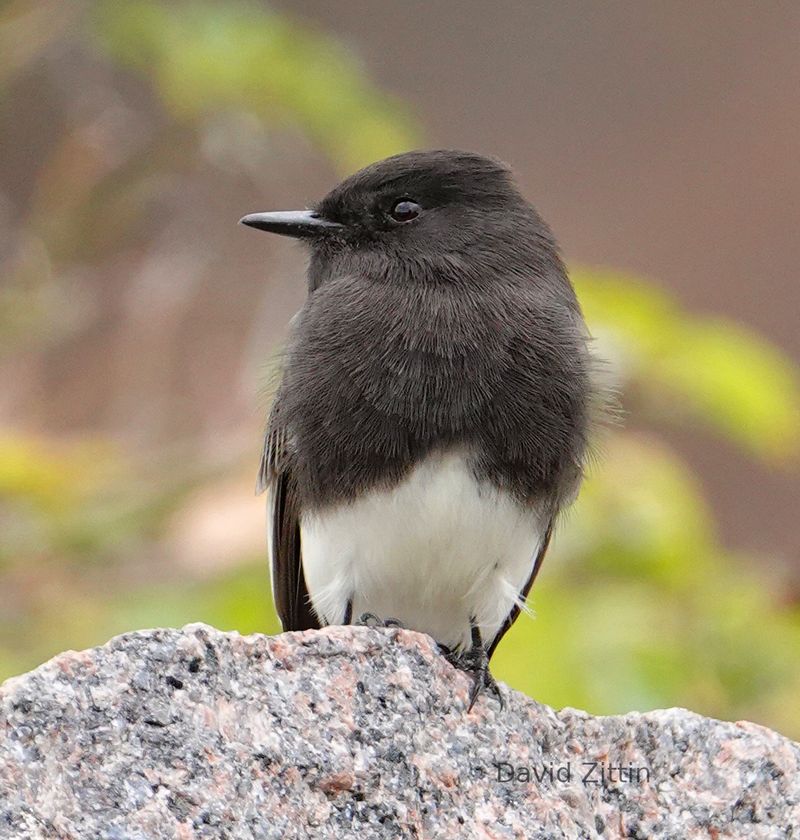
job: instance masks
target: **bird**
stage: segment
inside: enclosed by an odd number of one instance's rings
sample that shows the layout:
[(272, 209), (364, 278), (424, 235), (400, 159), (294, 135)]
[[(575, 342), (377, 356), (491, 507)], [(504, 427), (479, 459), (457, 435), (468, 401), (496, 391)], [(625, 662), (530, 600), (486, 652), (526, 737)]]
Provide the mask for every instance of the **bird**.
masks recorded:
[(308, 247), (307, 296), (292, 324), (276, 393), (269, 414), (256, 488), (268, 498), (268, 544), (274, 602), (284, 630), (303, 630), (338, 624), (381, 622), (430, 634), (452, 662), (472, 676), (469, 709), (487, 686), (501, 696), (488, 666), (493, 653), (522, 610), (545, 557), (558, 516), (575, 499), (585, 471), (599, 390), (591, 338), (552, 231), (519, 189), (509, 166), (494, 158), (456, 149), (404, 152), (367, 166), (339, 183), (321, 201), (304, 210), (250, 213), (240, 220), (249, 227), (301, 240)]

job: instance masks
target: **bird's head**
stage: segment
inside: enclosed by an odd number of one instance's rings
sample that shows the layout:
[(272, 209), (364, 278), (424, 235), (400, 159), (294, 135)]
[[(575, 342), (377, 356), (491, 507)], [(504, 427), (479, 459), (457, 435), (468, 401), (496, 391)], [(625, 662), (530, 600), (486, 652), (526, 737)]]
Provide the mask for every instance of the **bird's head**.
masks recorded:
[(248, 214), (241, 223), (262, 230), (305, 240), (311, 247), (310, 279), (313, 289), (329, 277), (356, 270), (388, 280), (409, 276), (432, 278), (503, 270), (525, 273), (558, 261), (555, 244), (547, 226), (517, 189), (508, 167), (496, 160), (468, 152), (443, 150), (407, 152), (376, 162), (345, 179), (312, 209)]

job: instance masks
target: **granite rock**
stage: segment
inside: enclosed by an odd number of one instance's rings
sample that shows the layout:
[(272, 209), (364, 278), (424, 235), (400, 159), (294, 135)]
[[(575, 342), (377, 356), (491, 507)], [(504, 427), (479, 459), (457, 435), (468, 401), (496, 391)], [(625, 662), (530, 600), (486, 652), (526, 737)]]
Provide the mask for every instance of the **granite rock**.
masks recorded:
[(488, 693), (467, 713), (469, 680), (450, 666), (428, 637), (404, 630), (343, 627), (268, 637), (223, 633), (201, 624), (179, 630), (163, 629), (126, 634), (90, 651), (63, 653), (30, 673), (8, 680), (0, 689), (0, 837), (135, 840), (154, 838), (640, 838), (800, 838), (800, 745), (752, 723), (724, 723), (678, 709), (598, 718), (570, 708), (557, 712), (503, 686), (505, 709)]

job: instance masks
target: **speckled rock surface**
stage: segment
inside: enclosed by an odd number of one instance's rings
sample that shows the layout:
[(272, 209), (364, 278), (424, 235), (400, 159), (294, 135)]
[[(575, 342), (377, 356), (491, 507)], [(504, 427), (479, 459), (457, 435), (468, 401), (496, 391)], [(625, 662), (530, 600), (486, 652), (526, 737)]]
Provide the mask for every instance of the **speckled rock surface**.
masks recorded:
[(800, 837), (800, 747), (759, 725), (720, 723), (679, 709), (598, 719), (572, 709), (556, 712), (504, 687), (505, 711), (487, 695), (467, 714), (468, 679), (450, 667), (427, 637), (406, 631), (347, 627), (269, 637), (223, 633), (200, 624), (183, 629), (129, 633), (91, 651), (64, 653), (29, 674), (7, 681), (0, 689), (0, 837), (140, 839), (151, 838), (636, 838), (779, 838)]

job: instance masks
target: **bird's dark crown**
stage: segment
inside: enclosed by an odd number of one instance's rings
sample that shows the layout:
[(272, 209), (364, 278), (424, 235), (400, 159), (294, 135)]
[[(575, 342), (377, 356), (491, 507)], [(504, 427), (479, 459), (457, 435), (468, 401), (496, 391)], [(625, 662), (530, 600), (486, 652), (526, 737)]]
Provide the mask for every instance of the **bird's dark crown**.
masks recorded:
[(334, 188), (315, 208), (321, 217), (340, 223), (361, 234), (395, 231), (405, 224), (392, 218), (392, 211), (399, 201), (408, 200), (420, 206), (420, 216), (412, 221), (423, 223), (426, 215), (455, 208), (468, 209), (483, 213), (517, 207), (525, 203), (514, 185), (509, 168), (497, 160), (469, 152), (450, 150), (414, 151), (396, 155), (370, 165), (349, 177)]

